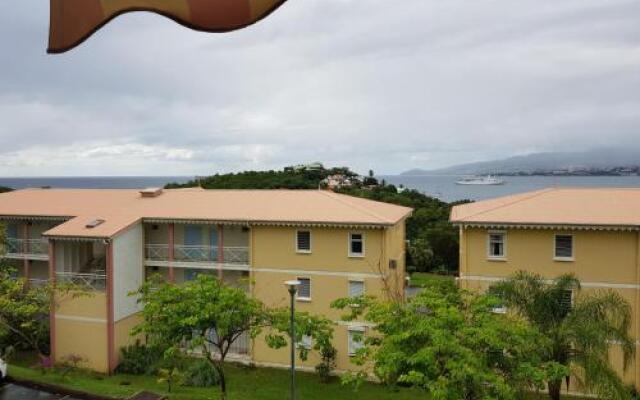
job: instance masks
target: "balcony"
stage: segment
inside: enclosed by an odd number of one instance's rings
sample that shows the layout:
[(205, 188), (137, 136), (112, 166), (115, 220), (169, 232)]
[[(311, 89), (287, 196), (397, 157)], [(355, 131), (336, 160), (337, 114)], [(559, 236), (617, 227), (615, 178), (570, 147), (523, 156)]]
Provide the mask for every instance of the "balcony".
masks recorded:
[(6, 251), (4, 257), (9, 258), (20, 259), (26, 258), (34, 260), (48, 260), (49, 243), (47, 239), (29, 239), (7, 238), (5, 240), (5, 247)]
[[(218, 263), (236, 265), (249, 265), (249, 247), (224, 247), (222, 250), (222, 261), (219, 257), (220, 255), (218, 246), (201, 246), (175, 245), (173, 253), (173, 261), (180, 263), (209, 263), (216, 264)], [(161, 244), (149, 244), (145, 246), (145, 256), (148, 261), (157, 261), (166, 262), (170, 261), (170, 256), (169, 245)]]
[(86, 273), (62, 272), (56, 272), (56, 283), (70, 284), (81, 288), (90, 291), (105, 291), (106, 287), (106, 275), (104, 272)]

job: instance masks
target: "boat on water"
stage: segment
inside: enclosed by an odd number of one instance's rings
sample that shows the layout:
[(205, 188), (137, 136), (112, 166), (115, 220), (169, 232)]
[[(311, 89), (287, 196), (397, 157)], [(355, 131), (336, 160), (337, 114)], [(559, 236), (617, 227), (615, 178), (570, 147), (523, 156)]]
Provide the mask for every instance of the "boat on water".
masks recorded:
[(471, 177), (467, 177), (457, 181), (455, 183), (459, 185), (502, 185), (506, 183), (503, 179), (489, 175), (481, 177), (477, 176)]

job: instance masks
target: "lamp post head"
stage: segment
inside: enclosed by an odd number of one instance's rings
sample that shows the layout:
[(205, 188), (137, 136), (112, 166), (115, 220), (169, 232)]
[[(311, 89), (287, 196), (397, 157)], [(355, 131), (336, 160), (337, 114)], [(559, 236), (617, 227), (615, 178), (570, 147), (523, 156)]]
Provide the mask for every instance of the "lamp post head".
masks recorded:
[(296, 293), (297, 289), (301, 284), (301, 282), (297, 280), (292, 280), (288, 281), (285, 281), (284, 283), (288, 290), (292, 295)]

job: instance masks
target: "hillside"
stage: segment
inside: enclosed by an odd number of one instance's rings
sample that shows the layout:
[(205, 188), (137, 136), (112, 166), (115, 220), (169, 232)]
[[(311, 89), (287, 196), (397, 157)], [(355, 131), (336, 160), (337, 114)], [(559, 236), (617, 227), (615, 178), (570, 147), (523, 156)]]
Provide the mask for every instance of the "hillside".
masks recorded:
[(589, 174), (596, 175), (616, 175), (640, 171), (640, 150), (634, 149), (626, 149), (610, 148), (608, 149), (599, 149), (583, 152), (559, 152), (537, 153), (490, 161), (462, 164), (446, 168), (435, 170), (414, 169), (405, 172), (401, 175), (421, 175), (444, 174), (458, 175), (477, 174), (549, 174), (554, 173), (558, 174), (579, 175)]

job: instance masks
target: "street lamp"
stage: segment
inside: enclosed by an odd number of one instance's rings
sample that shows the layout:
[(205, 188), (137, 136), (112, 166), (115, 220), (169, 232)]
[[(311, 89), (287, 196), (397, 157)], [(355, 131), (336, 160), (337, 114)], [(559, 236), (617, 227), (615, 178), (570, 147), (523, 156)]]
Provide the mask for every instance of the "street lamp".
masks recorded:
[(290, 387), (291, 395), (290, 400), (296, 400), (295, 389), (295, 339), (296, 336), (295, 331), (295, 296), (299, 286), (301, 285), (301, 282), (297, 280), (291, 280), (284, 283), (287, 288), (290, 295), (290, 328), (291, 350), (291, 380)]

